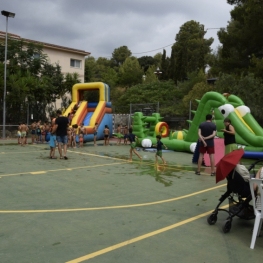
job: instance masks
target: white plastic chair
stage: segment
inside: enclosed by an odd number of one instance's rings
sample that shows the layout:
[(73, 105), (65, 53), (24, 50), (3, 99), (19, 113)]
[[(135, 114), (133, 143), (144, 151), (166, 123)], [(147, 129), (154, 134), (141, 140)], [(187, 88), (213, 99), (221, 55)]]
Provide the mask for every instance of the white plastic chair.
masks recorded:
[[(250, 246), (251, 249), (254, 249), (255, 244), (257, 236), (259, 236), (260, 230), (261, 230), (263, 215), (262, 213), (263, 209), (263, 181), (262, 179), (258, 179), (252, 178), (254, 179), (249, 179), (251, 193), (252, 195), (252, 199), (255, 217), (255, 219), (253, 231), (252, 238)], [(254, 185), (257, 185), (259, 195), (257, 196), (255, 196), (254, 189)]]

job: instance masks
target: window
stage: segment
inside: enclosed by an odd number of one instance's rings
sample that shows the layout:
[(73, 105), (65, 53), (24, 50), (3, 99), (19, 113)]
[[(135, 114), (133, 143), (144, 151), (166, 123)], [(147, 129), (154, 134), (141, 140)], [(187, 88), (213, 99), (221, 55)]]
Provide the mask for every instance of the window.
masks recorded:
[(80, 60), (70, 59), (70, 66), (73, 67), (77, 68), (81, 68), (81, 61)]

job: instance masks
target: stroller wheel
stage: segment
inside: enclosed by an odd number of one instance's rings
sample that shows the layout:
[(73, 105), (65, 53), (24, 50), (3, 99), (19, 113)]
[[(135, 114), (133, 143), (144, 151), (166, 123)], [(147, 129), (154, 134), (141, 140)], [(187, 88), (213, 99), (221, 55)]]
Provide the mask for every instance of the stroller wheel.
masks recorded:
[(213, 213), (207, 217), (207, 221), (209, 225), (214, 225), (217, 221), (217, 214), (213, 214)]
[(231, 229), (232, 222), (230, 220), (226, 220), (224, 225), (223, 225), (222, 229), (224, 233), (228, 233)]

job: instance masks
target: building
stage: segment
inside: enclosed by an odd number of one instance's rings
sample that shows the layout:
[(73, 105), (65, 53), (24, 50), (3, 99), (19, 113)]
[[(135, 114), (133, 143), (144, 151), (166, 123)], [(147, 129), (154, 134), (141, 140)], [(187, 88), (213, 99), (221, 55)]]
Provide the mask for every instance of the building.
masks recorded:
[[(8, 33), (8, 37), (13, 39), (22, 40), (26, 42), (31, 42), (37, 44), (43, 45), (43, 53), (47, 55), (49, 64), (53, 64), (57, 63), (61, 66), (61, 70), (63, 74), (70, 73), (78, 73), (80, 79), (82, 83), (84, 82), (85, 62), (85, 57), (91, 54), (85, 51), (57, 45), (38, 41), (29, 39), (22, 38), (18, 35)], [(0, 41), (5, 40), (6, 33), (0, 30)], [(61, 102), (58, 100), (56, 103), (56, 107), (59, 108), (61, 107)]]

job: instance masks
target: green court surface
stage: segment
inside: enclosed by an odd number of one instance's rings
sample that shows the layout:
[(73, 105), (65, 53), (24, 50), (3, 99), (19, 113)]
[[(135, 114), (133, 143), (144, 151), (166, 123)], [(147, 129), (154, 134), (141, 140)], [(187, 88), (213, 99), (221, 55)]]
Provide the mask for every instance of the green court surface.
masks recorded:
[(199, 177), (193, 173), (197, 166), (192, 163), (192, 154), (175, 152), (164, 152), (163, 156), (168, 165), (154, 165), (155, 153), (139, 151), (143, 158), (142, 163), (135, 155), (132, 162), (128, 162), (129, 146), (125, 145), (118, 146), (112, 141), (110, 146), (103, 146), (101, 141), (96, 148), (90, 142), (82, 148), (68, 149), (68, 160), (52, 160), (48, 158), (49, 152), (48, 144), (22, 146), (2, 141), (0, 145), (0, 226), (0, 262), (17, 263), (55, 263), (66, 262), (75, 263), (80, 262), (103, 263), (152, 263), (229, 262), (258, 262), (262, 261), (263, 239), (258, 236), (254, 250), (249, 249), (254, 221), (234, 218), (231, 231), (225, 235), (221, 229), (228, 214), (223, 212), (219, 213), (217, 223), (211, 227), (207, 222), (207, 217), (216, 206), (219, 198), (226, 190), (226, 180), (215, 185), (215, 178), (210, 176), (209, 168), (204, 169)]

